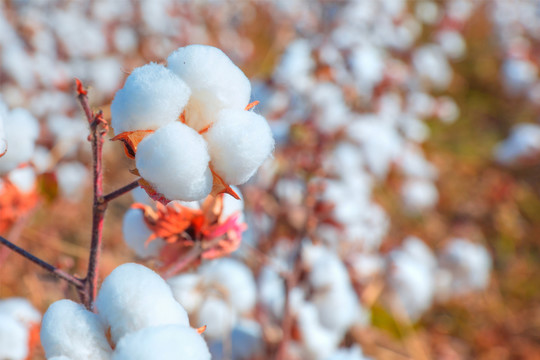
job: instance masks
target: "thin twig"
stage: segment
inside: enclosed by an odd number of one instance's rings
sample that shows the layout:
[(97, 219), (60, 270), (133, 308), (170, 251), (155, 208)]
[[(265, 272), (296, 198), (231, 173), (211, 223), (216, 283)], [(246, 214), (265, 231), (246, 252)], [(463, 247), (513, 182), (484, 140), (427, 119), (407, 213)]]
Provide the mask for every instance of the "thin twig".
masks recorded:
[(39, 258), (25, 250), (19, 247), (8, 240), (0, 236), (0, 243), (1, 243), (13, 251), (28, 259), (49, 272), (64, 280), (73, 285), (80, 290), (84, 287), (84, 282), (81, 280), (63, 271)]
[(128, 184), (123, 187), (116, 190), (104, 196), (103, 197), (103, 203), (107, 203), (128, 192), (134, 189), (139, 186), (139, 179), (138, 179)]

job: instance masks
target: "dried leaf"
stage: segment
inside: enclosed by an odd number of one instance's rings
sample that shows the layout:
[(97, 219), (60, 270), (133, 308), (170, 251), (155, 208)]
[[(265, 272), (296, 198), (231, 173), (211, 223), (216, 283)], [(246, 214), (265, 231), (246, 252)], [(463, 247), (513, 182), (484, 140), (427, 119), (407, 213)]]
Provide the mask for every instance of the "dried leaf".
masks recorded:
[(115, 141), (119, 140), (123, 142), (124, 148), (125, 153), (128, 158), (134, 159), (136, 154), (138, 144), (148, 135), (156, 131), (154, 130), (137, 130), (135, 131), (129, 131), (121, 133), (111, 139), (111, 141)]
[(240, 200), (240, 197), (234, 191), (220, 176), (216, 174), (212, 168), (210, 167), (213, 177), (213, 186), (210, 195), (215, 196), (224, 193), (228, 194), (234, 197), (235, 199)]

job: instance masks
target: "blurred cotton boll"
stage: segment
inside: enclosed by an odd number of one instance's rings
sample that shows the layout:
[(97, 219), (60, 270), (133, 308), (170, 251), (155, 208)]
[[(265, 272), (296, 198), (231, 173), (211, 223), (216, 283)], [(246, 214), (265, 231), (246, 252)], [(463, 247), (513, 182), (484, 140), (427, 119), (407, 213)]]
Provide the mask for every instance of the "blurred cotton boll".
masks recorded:
[(227, 108), (242, 110), (248, 105), (251, 94), (251, 85), (248, 79), (240, 69), (219, 49), (211, 46), (201, 45), (190, 45), (178, 49), (167, 58), (168, 68), (186, 82), (192, 92), (186, 111), (186, 120), (188, 125), (198, 131), (215, 121), (220, 110)]
[(266, 120), (261, 116), (249, 111), (227, 109), (220, 112), (217, 120), (205, 135), (207, 141), (213, 169), (226, 183), (236, 185), (245, 183), (271, 153), (274, 147), (274, 142), (270, 128)]
[(157, 256), (165, 243), (162, 239), (158, 238), (151, 240), (153, 241), (147, 242), (152, 234), (151, 230), (146, 225), (144, 219), (143, 211), (139, 209), (134, 209), (132, 208), (127, 211), (124, 216), (122, 229), (124, 241), (139, 257), (144, 258)]
[(30, 332), (32, 327), (38, 325), (41, 319), (41, 314), (31, 305), (29, 301), (23, 298), (7, 298), (0, 301), (0, 359), (21, 360), (26, 359), (29, 353), (29, 348)]
[(26, 166), (26, 167), (13, 170), (8, 174), (8, 178), (10, 182), (16, 186), (20, 191), (24, 193), (28, 193), (34, 191), (36, 187), (36, 176), (35, 171), (31, 166)]
[(86, 166), (79, 162), (75, 161), (63, 162), (56, 168), (56, 175), (58, 183), (62, 196), (71, 201), (75, 201), (79, 200), (83, 193), (83, 187), (87, 184), (90, 174)]
[(210, 360), (211, 358), (207, 345), (201, 335), (194, 329), (187, 326), (175, 325), (165, 325), (148, 327), (132, 333), (123, 337), (117, 345), (112, 360), (153, 360), (157, 359), (164, 360)]
[(81, 305), (68, 300), (59, 300), (51, 305), (44, 315), (40, 335), (41, 341), (47, 357), (64, 356), (74, 359), (103, 360), (111, 359), (112, 350), (105, 336), (105, 329), (97, 315), (87, 310)]
[(496, 147), (494, 153), (495, 159), (500, 163), (506, 165), (510, 165), (524, 159), (537, 156), (540, 154), (540, 125), (534, 124), (518, 124), (512, 128), (510, 136)]
[(438, 190), (431, 180), (419, 179), (409, 179), (402, 186), (401, 192), (402, 200), (407, 210), (411, 212), (419, 212), (433, 208), (436, 204), (438, 200)]
[(8, 150), (4, 156), (0, 160), (0, 174), (4, 174), (14, 169), (21, 164), (31, 160), (35, 147), (35, 142), (39, 134), (39, 123), (27, 110), (19, 108), (9, 112), (4, 125), (5, 134), (8, 145)]
[(165, 67), (154, 63), (150, 63), (134, 70), (128, 77), (122, 89), (117, 92), (111, 106), (112, 126), (117, 134), (127, 131), (156, 129), (178, 119), (189, 99), (191, 92), (187, 85), (172, 72)]
[(136, 156), (136, 166), (143, 178), (154, 186), (156, 190), (170, 200), (182, 200), (189, 201), (202, 199), (208, 195), (212, 188), (212, 175), (208, 165), (210, 158), (204, 138), (191, 128), (179, 122), (174, 122), (159, 129), (154, 133), (147, 136), (139, 144)]
[(449, 294), (452, 296), (459, 295), (479, 290), (483, 290), (488, 286), (492, 264), (491, 257), (485, 247), (479, 244), (475, 244), (465, 239), (457, 238), (451, 240), (445, 248), (439, 259), (440, 267), (448, 271), (451, 275)]
[(115, 344), (125, 335), (147, 327), (171, 324), (189, 326), (187, 314), (183, 307), (174, 299), (170, 288), (160, 276), (151, 270), (141, 265), (128, 263), (118, 267), (104, 280), (96, 300), (96, 305), (102, 322), (111, 328), (111, 339)]

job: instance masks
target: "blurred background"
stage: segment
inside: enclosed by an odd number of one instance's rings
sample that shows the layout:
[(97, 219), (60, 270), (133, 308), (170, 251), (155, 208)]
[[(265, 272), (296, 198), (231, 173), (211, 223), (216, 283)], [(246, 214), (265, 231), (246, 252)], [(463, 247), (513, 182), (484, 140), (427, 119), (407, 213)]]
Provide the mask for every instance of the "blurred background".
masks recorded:
[[(208, 341), (222, 344), (213, 358), (274, 359), (283, 338), (289, 342), (286, 359), (540, 359), (540, 149), (540, 0), (292, 0), (226, 1), (122, 0), (108, 1), (0, 0), (0, 104), (5, 118), (33, 117), (39, 125), (39, 135), (32, 139), (31, 158), (1, 171), (0, 228), (2, 235), (68, 272), (84, 275), (87, 263), (91, 218), (90, 155), (86, 125), (74, 93), (74, 77), (89, 87), (90, 103), (110, 120), (109, 105), (130, 71), (148, 62), (164, 63), (171, 51), (189, 44), (209, 44), (220, 48), (251, 78), (253, 99), (261, 102), (254, 110), (268, 119), (277, 142), (274, 156), (260, 169), (257, 178), (241, 188), (245, 202), (245, 220), (249, 227), (234, 258), (248, 266), (255, 280), (258, 298), (256, 308), (239, 316), (256, 327), (256, 350), (239, 355), (230, 331)], [(64, 297), (77, 298), (71, 289), (17, 255), (0, 248), (0, 298), (25, 297), (43, 314), (50, 303)], [(140, 260), (123, 240), (123, 216), (134, 200), (126, 195), (109, 206), (105, 226), (102, 278), (122, 262), (139, 261), (154, 267), (160, 259)], [(136, 179), (128, 170), (135, 164), (125, 157), (120, 143), (105, 142), (105, 191), (111, 191)], [(282, 328), (283, 311), (268, 310), (295, 291), (279, 282), (277, 291), (268, 278), (285, 273), (296, 274), (296, 287), (303, 290), (299, 307), (317, 310), (314, 317), (295, 307), (292, 327)], [(342, 313), (344, 298), (355, 302), (355, 316)], [(32, 347), (31, 358), (44, 358), (39, 345)], [(332, 255), (325, 268), (321, 249)], [(331, 324), (331, 317), (344, 317), (342, 324)], [(331, 275), (326, 281), (317, 269)], [(321, 345), (327, 337), (333, 344)]]

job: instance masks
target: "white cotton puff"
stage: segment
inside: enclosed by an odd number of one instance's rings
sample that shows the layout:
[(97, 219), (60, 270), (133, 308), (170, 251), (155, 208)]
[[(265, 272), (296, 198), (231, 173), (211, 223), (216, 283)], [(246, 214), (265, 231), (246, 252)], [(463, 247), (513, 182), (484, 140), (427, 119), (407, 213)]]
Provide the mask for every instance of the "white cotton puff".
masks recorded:
[(171, 289), (176, 300), (185, 308), (188, 313), (192, 313), (199, 307), (203, 300), (203, 295), (201, 287), (200, 289), (201, 278), (199, 274), (181, 274), (166, 280)]
[(156, 202), (149, 197), (147, 192), (141, 187), (134, 188), (131, 192), (132, 197), (135, 203), (140, 203), (145, 205), (154, 206)]
[(134, 70), (128, 77), (123, 88), (117, 92), (111, 105), (112, 125), (116, 134), (128, 131), (152, 129), (156, 129), (178, 119), (189, 99), (191, 92), (187, 85), (164, 66), (154, 63), (150, 63)]
[(239, 68), (219, 49), (211, 46), (201, 45), (191, 45), (177, 49), (167, 58), (168, 68), (186, 82), (192, 91), (192, 95), (186, 108), (186, 116), (187, 124), (195, 129), (200, 130), (214, 121), (219, 111), (225, 108), (231, 108), (243, 110), (249, 103), (251, 92), (251, 86), (249, 80)]
[(157, 191), (170, 200), (182, 200), (186, 201), (201, 200), (210, 193), (213, 181), (212, 175), (208, 165), (210, 158), (203, 137), (189, 127), (179, 122), (174, 122), (159, 129), (154, 133), (147, 136), (139, 143), (136, 158), (136, 165), (142, 177), (153, 185)]
[(27, 328), (20, 322), (8, 314), (0, 313), (0, 359), (19, 360), (25, 360), (28, 354), (28, 336), (29, 336)]
[(187, 326), (173, 325), (164, 325), (145, 328), (127, 335), (121, 339), (116, 348), (112, 360), (153, 360), (157, 359), (164, 360), (210, 360), (211, 358), (207, 345), (201, 335), (194, 329)]
[(28, 193), (34, 190), (36, 186), (36, 177), (35, 170), (29, 166), (25, 166), (27, 167), (19, 168), (15, 169), (8, 173), (8, 177), (9, 181), (17, 187), (20, 191), (24, 193)]
[(96, 305), (100, 317), (105, 324), (110, 327), (112, 342), (117, 343), (121, 337), (146, 327), (171, 324), (188, 326), (189, 322), (187, 314), (183, 307), (174, 299), (170, 288), (162, 278), (155, 272), (141, 265), (132, 263), (127, 263), (118, 267), (104, 280), (96, 300)]
[(210, 339), (223, 339), (229, 335), (236, 322), (236, 314), (231, 305), (221, 299), (211, 296), (210, 296), (203, 303), (197, 313), (197, 326), (207, 326), (207, 327), (204, 333), (205, 338)]
[(28, 161), (31, 159), (35, 148), (35, 142), (39, 134), (39, 122), (26, 110), (18, 107), (10, 112), (4, 124), (5, 133), (8, 145), (8, 149), (6, 153), (0, 160), (0, 174), (4, 174), (15, 168), (19, 165)]
[(146, 242), (152, 234), (152, 232), (147, 226), (144, 220), (143, 211), (139, 209), (134, 209), (132, 208), (127, 211), (124, 216), (122, 229), (124, 241), (139, 257), (144, 258), (151, 257), (159, 255), (159, 252), (165, 243), (161, 238), (155, 239), (148, 243)]
[(0, 314), (6, 314), (12, 316), (13, 318), (27, 326), (31, 326), (33, 324), (38, 324), (41, 320), (41, 315), (39, 311), (33, 307), (33, 306), (27, 299), (23, 298), (14, 297), (12, 298), (4, 299), (0, 301)]
[(220, 112), (217, 120), (205, 135), (207, 141), (213, 169), (226, 183), (236, 185), (243, 184), (252, 176), (267, 157), (272, 153), (274, 146), (274, 140), (269, 126), (265, 118), (250, 111), (227, 109)]
[(320, 324), (316, 307), (310, 303), (304, 303), (303, 306), (299, 307), (298, 324), (302, 336), (304, 349), (309, 353), (309, 359), (322, 360), (334, 352), (342, 338), (342, 334), (328, 329)]
[(440, 257), (441, 268), (448, 270), (452, 274), (451, 285), (452, 293), (458, 295), (477, 290), (484, 290), (489, 284), (490, 275), (492, 264), (491, 256), (485, 247), (479, 244), (475, 244), (465, 239), (454, 238), (446, 247)]
[(229, 339), (210, 343), (209, 347), (213, 360), (221, 360), (230, 359), (245, 360), (255, 358), (261, 354), (263, 348), (262, 344), (262, 330), (261, 326), (258, 322), (242, 318), (232, 331), (230, 337), (230, 354), (227, 348)]
[(234, 214), (240, 214), (238, 219), (240, 222), (244, 222), (244, 212), (243, 214), (244, 206), (244, 200), (239, 188), (235, 186), (232, 186), (233, 191), (235, 191), (240, 197), (239, 201), (231, 196), (223, 195), (223, 208), (220, 216), (221, 220), (225, 220), (230, 216)]
[(81, 305), (70, 300), (64, 299), (53, 303), (48, 309), (44, 315), (41, 327), (40, 337), (42, 345), (48, 358), (63, 355), (75, 359), (100, 360), (110, 359), (112, 351), (105, 335), (105, 329), (97, 315), (87, 310)]
[(64, 355), (60, 356), (56, 356), (46, 359), (49, 360), (72, 360), (72, 359), (66, 356), (62, 356)]
[(226, 298), (236, 311), (243, 313), (251, 311), (255, 304), (256, 300), (256, 286), (254, 277), (250, 269), (244, 264), (237, 260), (229, 258), (222, 258), (208, 262), (198, 269), (206, 284), (213, 283), (218, 284), (227, 291)]
[(401, 189), (401, 194), (402, 200), (407, 210), (414, 213), (431, 209), (436, 205), (439, 197), (438, 191), (435, 185), (431, 180), (419, 179), (410, 179), (405, 181)]
[(56, 169), (56, 174), (58, 185), (62, 195), (64, 197), (74, 201), (80, 199), (83, 194), (83, 188), (88, 183), (90, 176), (89, 170), (81, 163), (77, 161), (62, 162)]
[(498, 162), (504, 165), (509, 165), (522, 159), (529, 157), (534, 157), (540, 154), (540, 125), (529, 123), (522, 123), (514, 126), (509, 137), (497, 145), (494, 152), (495, 157)]
[(285, 285), (284, 280), (275, 270), (268, 266), (264, 266), (261, 270), (257, 281), (258, 283), (258, 293), (261, 304), (271, 311), (275, 317), (279, 318), (282, 316), (285, 298)]

